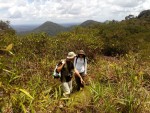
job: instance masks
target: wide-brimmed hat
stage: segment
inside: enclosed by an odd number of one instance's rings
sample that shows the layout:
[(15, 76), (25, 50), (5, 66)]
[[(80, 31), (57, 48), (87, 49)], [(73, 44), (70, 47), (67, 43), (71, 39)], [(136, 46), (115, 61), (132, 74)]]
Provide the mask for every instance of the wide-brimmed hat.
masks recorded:
[(79, 50), (78, 55), (83, 54), (81, 55), (85, 55), (85, 52), (83, 50)]
[(72, 59), (77, 55), (73, 52), (69, 52), (67, 56), (67, 59)]

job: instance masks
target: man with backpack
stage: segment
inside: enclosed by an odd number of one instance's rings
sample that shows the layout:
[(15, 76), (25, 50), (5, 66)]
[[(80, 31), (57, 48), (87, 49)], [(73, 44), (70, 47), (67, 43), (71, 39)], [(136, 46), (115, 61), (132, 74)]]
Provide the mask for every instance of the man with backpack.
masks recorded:
[(74, 66), (73, 62), (76, 55), (74, 52), (69, 52), (66, 59), (62, 60), (61, 59), (61, 63), (60, 61), (56, 70), (59, 74), (60, 71), (61, 75), (60, 79), (62, 83), (63, 92), (63, 96), (68, 97), (69, 95), (72, 91), (72, 80), (73, 74), (74, 72), (76, 77), (77, 75), (80, 80), (81, 84), (84, 84), (84, 82), (82, 78), (77, 70)]
[[(76, 69), (77, 69), (81, 76), (84, 81), (85, 76), (86, 78), (87, 72), (87, 59), (84, 51), (83, 50), (79, 50), (78, 55), (75, 57), (74, 61), (74, 65)], [(80, 80), (82, 80), (77, 76), (75, 76), (77, 87), (77, 91), (78, 91), (85, 86), (84, 85), (83, 83), (82, 85)]]

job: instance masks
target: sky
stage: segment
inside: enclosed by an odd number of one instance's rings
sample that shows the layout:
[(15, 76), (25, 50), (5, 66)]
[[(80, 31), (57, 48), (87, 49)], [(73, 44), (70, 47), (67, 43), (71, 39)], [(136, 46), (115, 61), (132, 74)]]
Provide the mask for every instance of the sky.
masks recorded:
[(0, 0), (0, 20), (6, 21), (10, 21), (10, 23), (14, 25), (25, 24), (41, 24), (47, 21), (49, 21), (57, 23), (79, 23), (83, 22), (87, 20), (93, 20), (101, 22), (103, 22), (107, 20), (118, 20), (116, 21), (124, 20), (125, 17), (131, 14), (135, 16), (137, 16), (141, 11), (150, 9), (150, 0)]

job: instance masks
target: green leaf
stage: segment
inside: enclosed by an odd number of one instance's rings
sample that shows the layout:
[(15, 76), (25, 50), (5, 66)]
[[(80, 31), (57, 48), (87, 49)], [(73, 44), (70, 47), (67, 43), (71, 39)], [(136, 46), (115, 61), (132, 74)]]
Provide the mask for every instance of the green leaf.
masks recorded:
[(28, 93), (30, 92), (28, 92), (24, 89), (18, 89), (25, 94), (27, 96), (32, 99), (35, 99)]
[(7, 51), (12, 55), (13, 55), (15, 54), (10, 51)]
[(24, 113), (28, 113), (27, 112), (24, 105), (22, 104), (24, 103), (20, 103), (22, 109)]
[(9, 83), (18, 78), (20, 78), (20, 76), (16, 76), (12, 78), (9, 80)]
[(42, 92), (43, 94), (47, 94), (50, 93), (51, 89), (52, 90), (51, 86), (50, 88)]
[(8, 51), (12, 50), (13, 46), (13, 44), (9, 44), (6, 48), (6, 51)]
[(13, 74), (16, 74), (6, 69), (3, 69), (3, 71)]

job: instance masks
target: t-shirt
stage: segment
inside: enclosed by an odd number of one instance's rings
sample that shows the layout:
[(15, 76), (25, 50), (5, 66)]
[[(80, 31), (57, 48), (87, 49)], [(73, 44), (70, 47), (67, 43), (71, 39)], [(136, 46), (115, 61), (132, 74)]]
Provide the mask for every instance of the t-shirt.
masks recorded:
[(75, 57), (74, 62), (75, 68), (80, 72), (78, 73), (82, 73), (87, 74), (87, 59), (86, 58), (84, 59), (85, 58)]

